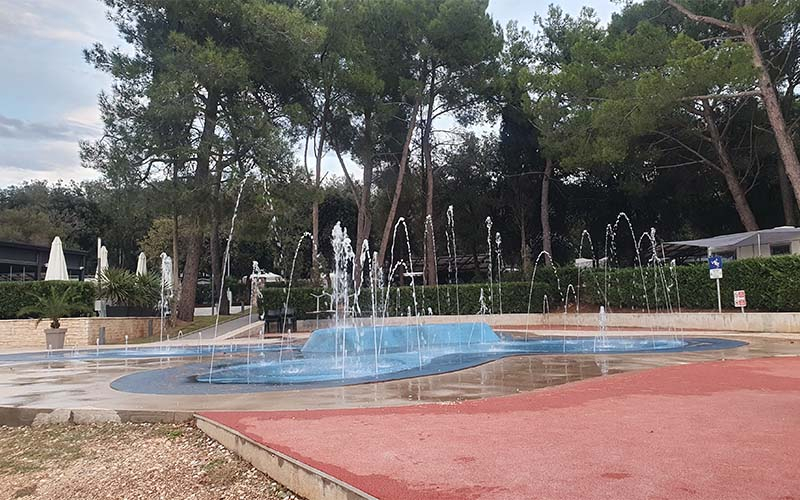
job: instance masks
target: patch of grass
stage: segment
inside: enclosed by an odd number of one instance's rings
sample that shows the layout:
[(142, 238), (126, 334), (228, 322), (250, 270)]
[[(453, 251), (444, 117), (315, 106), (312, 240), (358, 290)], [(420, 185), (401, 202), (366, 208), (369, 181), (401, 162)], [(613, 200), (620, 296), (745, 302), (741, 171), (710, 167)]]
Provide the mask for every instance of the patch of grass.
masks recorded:
[(237, 463), (221, 459), (214, 459), (203, 467), (205, 473), (200, 482), (203, 484), (218, 486), (226, 486), (236, 483), (239, 473), (239, 466)]
[(162, 431), (166, 437), (172, 439), (176, 439), (184, 436), (184, 431), (181, 429), (173, 429), (167, 428), (162, 430)]
[[(165, 327), (165, 337), (168, 333), (172, 338), (176, 338), (180, 332), (185, 335), (214, 325), (216, 320), (216, 316), (195, 316), (194, 321), (190, 323), (185, 323), (176, 325), (167, 329)], [(220, 324), (247, 315), (249, 311), (245, 311), (240, 313), (229, 315), (220, 315)]]
[[(164, 329), (164, 341), (168, 336), (172, 339), (177, 339), (179, 334), (185, 335), (214, 325), (216, 320), (216, 316), (196, 316), (193, 322), (179, 322), (175, 325)], [(129, 345), (149, 343), (159, 341), (161, 338), (158, 319), (154, 323), (154, 335), (152, 336), (129, 340)], [(220, 324), (239, 318), (248, 314), (248, 310), (232, 315), (224, 315), (220, 316)]]
[(221, 459), (214, 459), (203, 466), (203, 471), (208, 472), (212, 471), (220, 466), (225, 463), (225, 460)]

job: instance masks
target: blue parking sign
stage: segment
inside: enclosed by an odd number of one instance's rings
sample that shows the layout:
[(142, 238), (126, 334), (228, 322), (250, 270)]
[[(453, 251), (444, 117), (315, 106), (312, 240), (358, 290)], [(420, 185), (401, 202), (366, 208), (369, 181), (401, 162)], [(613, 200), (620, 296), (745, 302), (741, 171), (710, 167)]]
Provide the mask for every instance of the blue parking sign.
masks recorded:
[(708, 258), (708, 262), (709, 268), (710, 270), (717, 269), (722, 269), (723, 265), (723, 262), (722, 257), (718, 256), (712, 256)]

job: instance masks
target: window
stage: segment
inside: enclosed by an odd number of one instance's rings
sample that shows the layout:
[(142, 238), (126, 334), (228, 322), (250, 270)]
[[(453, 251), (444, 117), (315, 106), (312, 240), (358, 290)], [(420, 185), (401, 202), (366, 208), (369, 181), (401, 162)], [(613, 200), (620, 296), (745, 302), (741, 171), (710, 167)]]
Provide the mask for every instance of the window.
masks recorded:
[(770, 245), (771, 255), (780, 255), (787, 255), (791, 253), (790, 244), (786, 244)]

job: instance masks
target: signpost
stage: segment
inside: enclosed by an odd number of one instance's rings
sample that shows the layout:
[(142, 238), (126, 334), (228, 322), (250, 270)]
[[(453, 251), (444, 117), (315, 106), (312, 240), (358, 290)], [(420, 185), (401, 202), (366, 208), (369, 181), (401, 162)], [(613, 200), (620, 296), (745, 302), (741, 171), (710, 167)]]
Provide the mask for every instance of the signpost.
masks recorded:
[(711, 279), (715, 280), (716, 284), (718, 300), (718, 312), (722, 313), (721, 300), (720, 281), (723, 276), (723, 262), (722, 257), (718, 256), (709, 256), (708, 260), (710, 280)]
[(743, 314), (744, 312), (744, 308), (747, 306), (746, 293), (744, 290), (737, 290), (733, 292), (734, 296), (734, 303), (735, 307), (740, 308)]

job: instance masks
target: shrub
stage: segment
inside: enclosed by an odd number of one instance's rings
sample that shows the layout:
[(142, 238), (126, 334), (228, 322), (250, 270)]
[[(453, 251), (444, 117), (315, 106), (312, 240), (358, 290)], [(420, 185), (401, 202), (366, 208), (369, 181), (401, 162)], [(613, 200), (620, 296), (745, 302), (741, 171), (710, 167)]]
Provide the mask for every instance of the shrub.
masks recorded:
[(98, 282), (97, 297), (102, 300), (106, 300), (110, 305), (127, 305), (134, 300), (136, 284), (135, 283), (135, 275), (129, 271), (123, 269), (109, 268), (101, 273)]
[[(437, 314), (475, 314), (480, 308), (480, 290), (484, 289), (484, 298), (488, 302), (493, 294), (495, 312), (499, 311), (501, 300), (504, 313), (527, 313), (530, 298), (530, 312), (542, 312), (545, 294), (552, 312), (563, 310), (565, 302), (571, 307), (579, 295), (581, 304), (592, 306), (607, 305), (611, 311), (633, 311), (678, 309), (715, 310), (717, 305), (716, 288), (704, 263), (685, 266), (610, 269), (544, 268), (537, 269), (532, 294), (530, 282), (503, 280), (501, 289), (496, 282), (490, 294), (488, 282), (434, 287), (392, 287), (387, 303), (389, 315), (407, 314), (409, 306), (413, 312), (413, 293), (416, 292), (419, 314), (426, 314), (429, 307)], [(747, 290), (749, 311), (800, 311), (800, 256), (780, 256), (768, 258), (756, 258), (726, 263), (721, 288), (723, 308), (733, 308), (733, 290)], [(322, 294), (322, 288), (292, 287), (289, 305), (294, 308), (299, 318), (314, 318), (309, 312), (316, 310), (316, 300), (312, 295)], [(286, 300), (286, 288), (264, 288), (259, 310), (281, 308)], [(361, 296), (362, 309), (369, 308), (369, 289), (362, 289)], [(376, 300), (381, 306), (386, 299), (385, 295)], [(327, 301), (322, 299), (319, 307), (325, 309)]]
[[(19, 310), (35, 305), (38, 297), (50, 294), (52, 289), (58, 292), (69, 289), (74, 303), (84, 306), (89, 310), (94, 306), (95, 288), (92, 283), (72, 281), (30, 281), (26, 282), (8, 282), (0, 283), (0, 319), (13, 319), (19, 317)], [(80, 312), (72, 312), (69, 316), (84, 315)]]
[(97, 288), (97, 295), (99, 299), (108, 301), (110, 305), (147, 308), (155, 308), (160, 299), (161, 290), (160, 277), (153, 274), (139, 275), (123, 269), (109, 268), (101, 274)]
[(134, 294), (133, 298), (128, 305), (138, 307), (149, 309), (155, 308), (161, 300), (161, 280), (160, 276), (153, 274), (146, 274), (144, 275), (136, 275), (134, 279)]
[(60, 289), (52, 287), (41, 291), (44, 293), (37, 295), (33, 295), (34, 303), (20, 309), (18, 313), (20, 317), (29, 316), (38, 318), (37, 324), (45, 318), (50, 318), (50, 328), (57, 329), (60, 327), (60, 319), (72, 315), (92, 314), (92, 308), (85, 304), (81, 303), (81, 299), (73, 288), (67, 287)]

